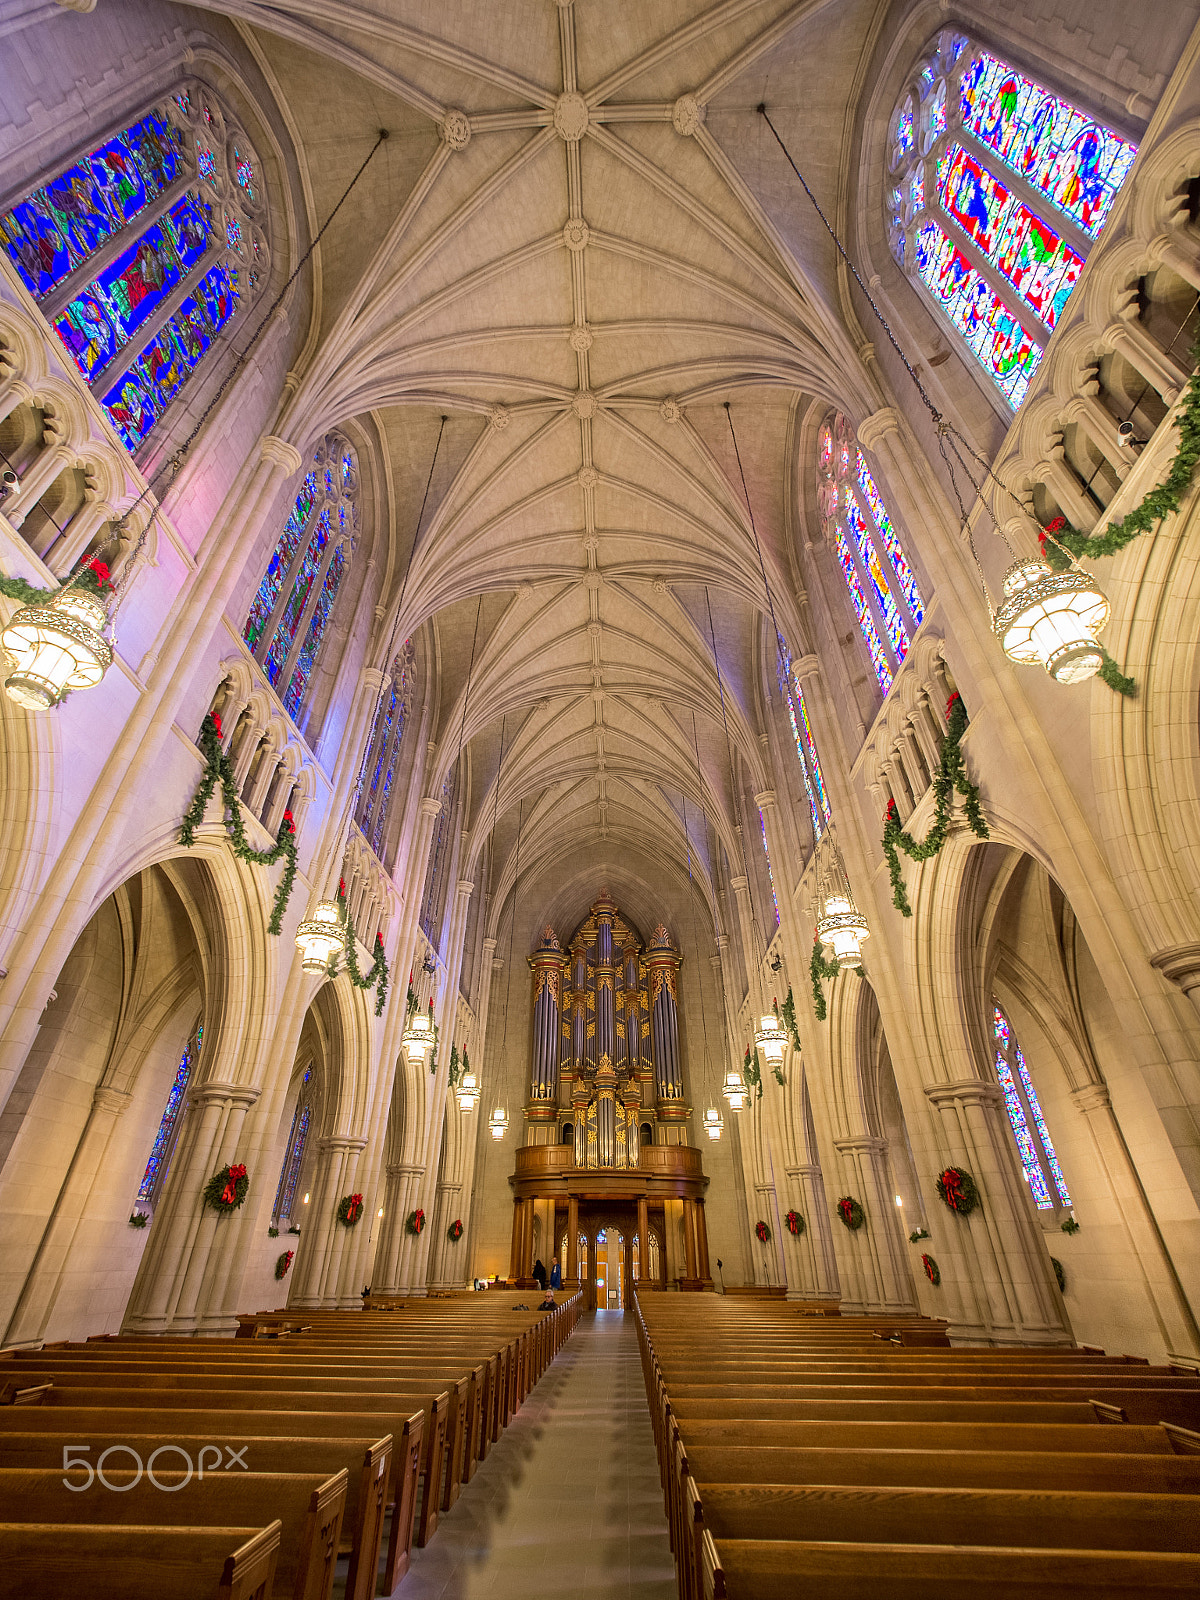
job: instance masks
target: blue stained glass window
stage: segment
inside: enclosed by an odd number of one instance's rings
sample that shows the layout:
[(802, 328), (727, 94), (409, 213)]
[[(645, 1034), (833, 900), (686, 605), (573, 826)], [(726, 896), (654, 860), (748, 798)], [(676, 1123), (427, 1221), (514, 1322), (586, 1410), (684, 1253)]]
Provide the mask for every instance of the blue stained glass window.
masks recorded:
[[(803, 690), (797, 674), (794, 680), (796, 706), (800, 714), (801, 728), (805, 746), (811, 766), (812, 777), (816, 788), (822, 817), (827, 824), (831, 819), (831, 813), (815, 742), (812, 731)], [(822, 829), (818, 828), (818, 835)]]
[(778, 902), (774, 882), (773, 873), (763, 814), (760, 808), (759, 815), (763, 847), (765, 855), (776, 926), (780, 926), (780, 918)]
[(356, 820), (378, 856), (381, 852), (409, 701), (413, 656), (411, 639), (399, 653), (393, 663), (388, 691), (378, 706), (370, 742), (366, 789), (360, 799)]
[(322, 645), (339, 588), (346, 569), (345, 545), (339, 542), (329, 564), (317, 603), (289, 685), (284, 698), (285, 707), (293, 718), (298, 717)]
[(843, 489), (845, 500), (845, 523), (854, 541), (861, 560), (870, 578), (892, 648), (898, 663), (903, 660), (909, 648), (909, 637), (893, 597), (857, 498), (848, 487)]
[[(294, 1113), (287, 1143), (273, 1210), (275, 1219), (291, 1218), (311, 1117), (311, 1105), (298, 1105)], [(308, 1083), (311, 1072), (309, 1068), (304, 1077), (304, 1086)]]
[(191, 1072), (197, 1058), (202, 1037), (202, 1025), (189, 1041), (180, 1060), (137, 1196), (138, 1201), (150, 1201), (155, 1197), (165, 1178)]
[(803, 777), (816, 839), (820, 838), (831, 816), (819, 761), (798, 672), (794, 669), (788, 645), (781, 642), (781, 655), (778, 664), (780, 690), (787, 709)]
[(325, 506), (318, 517), (315, 528), (284, 608), (280, 622), (264, 661), (264, 668), (271, 685), (276, 684), (291, 648), (308, 602), (308, 597), (321, 572), (330, 535), (330, 520), (329, 507)]
[(914, 623), (918, 627), (923, 619), (925, 608), (921, 592), (863, 455), (860, 450), (857, 454), (857, 480), (866, 498), (873, 518), (891, 562)]
[(255, 199), (253, 164), (235, 145), (233, 154), (234, 158), (235, 179), (238, 184), (245, 192), (252, 203)]
[(314, 503), (316, 488), (315, 472), (310, 471), (305, 477), (291, 514), (285, 525), (250, 611), (243, 637), (249, 649), (255, 649), (273, 610), (285, 577), (294, 559)]
[(885, 696), (889, 691), (893, 680), (892, 671), (881, 643), (848, 545), (840, 525), (836, 529), (836, 551), (862, 635), (867, 646), (880, 687)]
[[(1022, 1053), (1007, 1018), (999, 1005), (993, 1002), (993, 1036), (996, 1044), (995, 1065), (1020, 1158), (1038, 1210), (1048, 1210), (1060, 1205), (1071, 1206), (1069, 1191), (1046, 1124), (1041, 1105)], [(1051, 1193), (1051, 1183), (1058, 1197)]]

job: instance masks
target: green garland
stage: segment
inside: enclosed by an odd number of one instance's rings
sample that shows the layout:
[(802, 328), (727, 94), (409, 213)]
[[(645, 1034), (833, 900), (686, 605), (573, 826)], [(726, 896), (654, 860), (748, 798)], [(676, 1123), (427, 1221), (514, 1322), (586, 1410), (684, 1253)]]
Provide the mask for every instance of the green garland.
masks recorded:
[(383, 1012), (387, 997), (389, 972), (381, 933), (377, 931), (372, 964), (365, 976), (360, 971), (357, 960), (355, 928), (346, 903), (346, 893), (344, 880), (339, 880), (338, 902), (343, 914), (346, 932), (345, 949), (346, 967), (352, 984), (361, 991), (376, 987), (375, 1016), (380, 1017)]
[(1051, 1263), (1060, 1292), (1065, 1294), (1066, 1282), (1065, 1273), (1062, 1264), (1057, 1258), (1050, 1257)]
[(0, 576), (0, 594), (29, 606), (42, 606), (50, 604), (68, 585), (98, 599), (108, 599), (114, 592), (107, 564), (92, 556), (59, 586), (52, 589), (42, 589), (19, 577), (12, 578)]
[(276, 892), (267, 932), (276, 936), (281, 934), (283, 916), (291, 895), (297, 868), (297, 856), (294, 819), (290, 810), (284, 812), (275, 847), (262, 851), (253, 850), (247, 841), (236, 782), (228, 756), (221, 747), (222, 734), (219, 716), (210, 713), (203, 721), (198, 743), (205, 762), (205, 768), (192, 802), (181, 823), (179, 841), (185, 847), (193, 847), (196, 833), (219, 779), (223, 798), (224, 824), (235, 856), (249, 864), (270, 866), (285, 857), (285, 868)]
[(840, 971), (839, 963), (835, 960), (828, 960), (823, 956), (821, 942), (818, 936), (814, 935), (810, 965), (810, 974), (816, 1017), (819, 1022), (827, 1019), (827, 1007), (821, 984), (822, 978), (835, 979)]
[(942, 744), (938, 770), (932, 780), (935, 808), (934, 821), (924, 840), (918, 842), (901, 826), (894, 799), (889, 799), (885, 815), (882, 845), (888, 864), (895, 908), (905, 917), (911, 917), (912, 909), (907, 896), (898, 854), (900, 848), (914, 861), (924, 861), (939, 853), (948, 834), (952, 794), (955, 790), (964, 797), (966, 818), (971, 829), (981, 840), (991, 837), (982, 812), (978, 787), (967, 778), (960, 742), (970, 722), (960, 695), (956, 690), (947, 703), (948, 730)]
[(743, 1079), (748, 1089), (756, 1091), (757, 1098), (761, 1100), (763, 1093), (761, 1074), (761, 1064), (757, 1044), (751, 1055), (751, 1048), (747, 1045), (742, 1071)]
[(779, 1014), (788, 1032), (792, 1047), (799, 1053), (801, 1049), (801, 1044), (797, 1028), (794, 997), (790, 983), (786, 999), (779, 1008)]
[(456, 1044), (452, 1044), (448, 1070), (448, 1086), (451, 1091), (455, 1089), (459, 1075), (459, 1056)]
[(909, 1242), (914, 1244), (923, 1239), (931, 1237), (928, 1231), (923, 1228), (919, 1228), (909, 1233)]

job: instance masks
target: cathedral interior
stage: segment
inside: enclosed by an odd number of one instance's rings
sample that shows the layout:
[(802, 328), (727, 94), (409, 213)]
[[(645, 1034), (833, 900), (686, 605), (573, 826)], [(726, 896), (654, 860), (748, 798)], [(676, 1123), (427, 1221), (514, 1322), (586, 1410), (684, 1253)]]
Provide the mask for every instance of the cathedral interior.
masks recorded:
[[(1200, 1375), (1200, 234), (1200, 0), (407, 0), (0, 0), (0, 1397), (5, 1359), (94, 1338), (216, 1342), (262, 1307), (319, 1318), (385, 1302), (524, 1305), (549, 1282), (591, 1331), (667, 1361), (686, 1315), (839, 1316), (848, 1328), (937, 1327), (954, 1349), (1108, 1355)], [(682, 1600), (724, 1593), (698, 1554)]]

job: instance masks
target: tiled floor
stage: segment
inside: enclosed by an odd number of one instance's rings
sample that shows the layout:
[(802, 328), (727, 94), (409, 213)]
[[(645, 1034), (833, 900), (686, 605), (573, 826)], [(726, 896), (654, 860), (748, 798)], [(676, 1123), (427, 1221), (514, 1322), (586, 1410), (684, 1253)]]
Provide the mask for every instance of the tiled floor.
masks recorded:
[(427, 1549), (414, 1551), (412, 1566), (397, 1590), (397, 1600), (569, 1600), (675, 1600), (676, 1586), (646, 1397), (632, 1320), (612, 1311), (585, 1317), (438, 1529)]

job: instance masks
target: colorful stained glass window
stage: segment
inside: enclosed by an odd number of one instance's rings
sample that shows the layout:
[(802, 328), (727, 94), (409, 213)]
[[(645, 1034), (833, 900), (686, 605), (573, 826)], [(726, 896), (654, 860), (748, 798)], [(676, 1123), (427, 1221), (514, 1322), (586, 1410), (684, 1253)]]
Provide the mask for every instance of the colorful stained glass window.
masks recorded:
[(169, 1165), (184, 1106), (184, 1098), (202, 1039), (202, 1026), (198, 1026), (185, 1048), (176, 1071), (137, 1196), (139, 1202), (152, 1202), (161, 1190)]
[(357, 526), (353, 483), (343, 487), (338, 476), (329, 472), (327, 462), (340, 459), (345, 446), (339, 436), (330, 436), (323, 442), (303, 480), (248, 613), (242, 637), (294, 718), (300, 713), (349, 560)]
[(385, 831), (393, 792), (399, 754), (411, 695), (413, 648), (410, 639), (398, 654), (393, 664), (387, 693), (380, 699), (368, 749), (365, 788), (359, 800), (356, 821), (375, 852), (382, 859)]
[(918, 274), (972, 352), (1015, 409), (1022, 402), (1041, 357), (1041, 349), (1010, 308), (970, 262), (963, 252), (937, 223), (930, 220), (917, 235), (915, 255)]
[(995, 1067), (1024, 1172), (1038, 1209), (1047, 1210), (1071, 1205), (1070, 1195), (1047, 1127), (1042, 1109), (1022, 1052), (1004, 1012), (997, 1003), (993, 1002), (992, 1022), (995, 1045)]
[[(296, 1107), (291, 1124), (272, 1214), (276, 1221), (291, 1218), (311, 1119), (312, 1109), (310, 1104), (306, 1103)], [(303, 1086), (308, 1084), (311, 1068), (306, 1073)]]
[(240, 224), (236, 218), (227, 214), (225, 221), (227, 241), (230, 247), (240, 252), (243, 247), (243, 238)]
[(854, 493), (848, 487), (843, 490), (845, 501), (845, 523), (869, 577), (897, 663), (903, 660), (909, 649), (908, 633), (895, 602), (860, 505)]
[(861, 450), (857, 454), (856, 479), (866, 499), (870, 512), (888, 555), (914, 624), (919, 627), (923, 619), (925, 607), (921, 592)]
[(252, 203), (256, 198), (254, 184), (254, 171), (252, 162), (235, 145), (233, 150), (235, 179), (237, 183), (244, 191)]
[(766, 861), (768, 876), (776, 926), (780, 926), (780, 918), (778, 902), (775, 888), (769, 848), (768, 844), (764, 818), (760, 808), (759, 813), (760, 826), (764, 853)]
[(892, 686), (893, 674), (879, 638), (853, 558), (840, 525), (835, 536), (837, 557), (843, 573), (857, 619), (882, 691), (885, 696)]
[[(1085, 264), (1089, 241), (1096, 237), (1136, 156), (1136, 146), (993, 55), (944, 30), (916, 72), (932, 88), (922, 96), (911, 146), (898, 158), (895, 140), (890, 157), (890, 240), (897, 259), (923, 285), (1012, 407), (1020, 405), (1040, 360), (1042, 345), (1057, 325)], [(904, 89), (896, 116), (913, 103), (911, 87)], [(955, 64), (966, 51), (972, 52), (960, 79)]]
[[(820, 810), (820, 814), (826, 825), (831, 819), (831, 812), (803, 690), (797, 673), (793, 680), (796, 708), (799, 713), (801, 731)], [(818, 836), (822, 830), (820, 825), (817, 830)]]
[(217, 177), (216, 161), (212, 150), (206, 145), (197, 143), (197, 160), (198, 170), (201, 178), (210, 183), (215, 185)]
[(978, 51), (964, 73), (960, 90), (962, 125), (1092, 237), (1096, 236), (1136, 156), (1137, 148), (1056, 95), (985, 51)]

